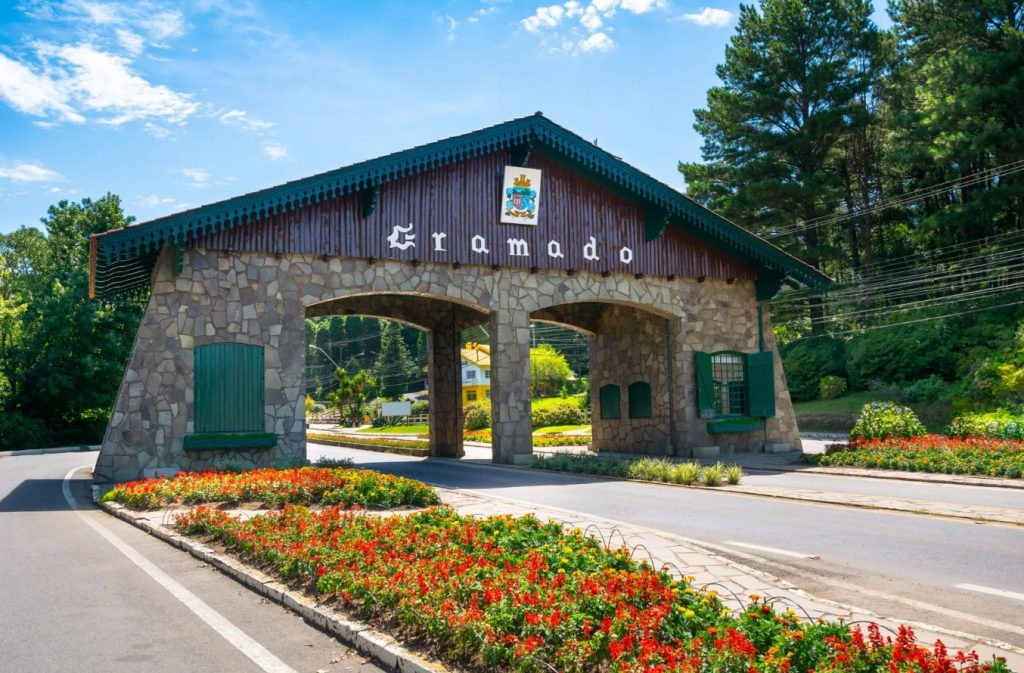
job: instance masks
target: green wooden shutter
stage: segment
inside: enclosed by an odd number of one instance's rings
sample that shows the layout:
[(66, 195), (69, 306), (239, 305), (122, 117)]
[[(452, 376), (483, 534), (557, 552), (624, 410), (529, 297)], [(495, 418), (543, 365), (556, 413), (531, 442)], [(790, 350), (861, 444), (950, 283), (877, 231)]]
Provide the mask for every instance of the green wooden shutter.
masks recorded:
[(606, 384), (600, 388), (599, 396), (600, 398), (600, 418), (603, 420), (612, 420), (621, 418), (621, 395), (620, 386), (613, 384)]
[(699, 418), (710, 419), (715, 417), (715, 387), (712, 375), (711, 354), (695, 351), (695, 368), (697, 388), (697, 399)]
[(637, 381), (628, 386), (629, 417), (636, 419), (652, 418), (651, 385), (647, 382), (641, 381)]
[(749, 416), (760, 418), (775, 417), (775, 396), (773, 355), (771, 351), (748, 354), (746, 358), (747, 368), (746, 376), (748, 389)]
[(226, 432), (251, 432), (264, 430), (264, 372), (262, 347), (231, 343), (219, 343), (194, 348), (195, 387), (194, 391), (195, 433)]

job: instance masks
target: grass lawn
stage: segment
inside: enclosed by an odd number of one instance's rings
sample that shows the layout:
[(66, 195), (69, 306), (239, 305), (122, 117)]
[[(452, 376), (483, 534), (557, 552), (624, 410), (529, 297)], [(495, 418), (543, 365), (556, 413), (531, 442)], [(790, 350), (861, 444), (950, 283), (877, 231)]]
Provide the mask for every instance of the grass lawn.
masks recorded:
[(388, 427), (375, 428), (371, 427), (361, 429), (357, 432), (368, 434), (421, 434), (429, 432), (429, 426), (425, 424), (417, 424), (413, 425), (400, 425)]
[(579, 424), (577, 425), (569, 425), (549, 426), (538, 428), (533, 431), (533, 435), (538, 435), (562, 433), (581, 430), (587, 430), (588, 432), (592, 429), (590, 424)]
[[(874, 401), (897, 401), (892, 396), (879, 391), (856, 391), (835, 399), (793, 403), (794, 410), (800, 431), (848, 433), (855, 424), (864, 405)], [(941, 403), (931, 403), (909, 404), (930, 433), (942, 434), (952, 419), (952, 405)]]

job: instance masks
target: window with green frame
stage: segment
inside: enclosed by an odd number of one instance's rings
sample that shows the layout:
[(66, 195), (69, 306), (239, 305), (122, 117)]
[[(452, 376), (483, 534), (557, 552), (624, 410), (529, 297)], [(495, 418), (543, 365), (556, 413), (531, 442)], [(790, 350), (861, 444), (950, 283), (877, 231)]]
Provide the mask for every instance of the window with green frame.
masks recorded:
[(262, 347), (235, 343), (216, 343), (194, 348), (194, 424), (196, 433), (224, 433), (257, 432), (264, 430), (264, 360)]
[(775, 416), (774, 364), (772, 351), (748, 354), (736, 351), (719, 351), (712, 353), (695, 352), (698, 410), (701, 418), (710, 419), (722, 417), (745, 417), (766, 418)]

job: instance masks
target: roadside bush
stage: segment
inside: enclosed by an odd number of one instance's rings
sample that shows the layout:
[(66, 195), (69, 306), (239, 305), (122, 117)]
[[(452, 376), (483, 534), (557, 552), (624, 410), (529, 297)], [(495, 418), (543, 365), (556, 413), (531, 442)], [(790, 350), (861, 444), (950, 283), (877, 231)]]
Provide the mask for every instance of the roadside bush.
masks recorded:
[(429, 404), (428, 400), (417, 400), (412, 403), (411, 408), (411, 415), (424, 415), (429, 413)]
[(39, 419), (27, 416), (17, 411), (3, 411), (0, 415), (0, 450), (14, 450), (47, 446), (51, 439), (51, 435), (44, 422)]
[(468, 431), (481, 430), (490, 428), (491, 424), (490, 410), (489, 406), (479, 402), (467, 405), (464, 409), (464, 430)]
[(888, 437), (914, 437), (926, 435), (927, 431), (912, 409), (890, 402), (871, 402), (863, 407), (860, 416), (850, 433), (851, 439), (880, 439)]
[(1000, 409), (992, 412), (963, 414), (955, 418), (950, 425), (949, 432), (950, 436), (965, 438), (969, 436), (980, 436), (1004, 439), (1024, 439), (1024, 415), (1011, 413), (1010, 411)]
[(823, 376), (846, 376), (846, 371), (844, 342), (836, 338), (827, 337), (796, 341), (781, 348), (780, 352), (791, 397), (794, 402), (810, 401), (816, 399), (819, 393), (819, 382)]
[(931, 376), (954, 375), (957, 363), (955, 340), (948, 325), (941, 322), (929, 322), (869, 331), (854, 337), (847, 346), (847, 366), (851, 389), (864, 390), (871, 381), (898, 383), (925, 379)]
[(569, 425), (578, 425), (586, 423), (586, 413), (576, 402), (567, 400), (554, 404), (546, 405), (545, 407), (532, 410), (532, 427), (539, 427)]
[(901, 390), (904, 398), (907, 402), (915, 403), (926, 402), (932, 403), (942, 401), (948, 397), (951, 385), (937, 376), (933, 375), (932, 376), (901, 386)]
[(819, 383), (820, 398), (824, 400), (829, 400), (838, 398), (847, 391), (847, 383), (845, 379), (839, 376), (829, 375), (822, 378)]

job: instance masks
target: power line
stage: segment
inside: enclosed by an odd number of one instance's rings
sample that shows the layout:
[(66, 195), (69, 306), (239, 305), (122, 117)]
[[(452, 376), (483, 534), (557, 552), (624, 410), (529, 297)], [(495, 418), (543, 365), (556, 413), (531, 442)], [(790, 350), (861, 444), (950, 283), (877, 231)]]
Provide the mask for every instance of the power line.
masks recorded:
[(797, 234), (846, 220), (858, 218), (884, 210), (922, 200), (938, 194), (945, 193), (954, 188), (960, 189), (982, 183), (994, 177), (1005, 177), (1024, 170), (1024, 159), (990, 169), (984, 170), (961, 179), (952, 180), (925, 188), (880, 202), (874, 206), (853, 212), (824, 216), (778, 228), (771, 232), (763, 234), (763, 238), (768, 239)]

